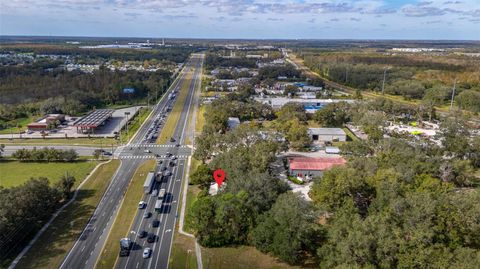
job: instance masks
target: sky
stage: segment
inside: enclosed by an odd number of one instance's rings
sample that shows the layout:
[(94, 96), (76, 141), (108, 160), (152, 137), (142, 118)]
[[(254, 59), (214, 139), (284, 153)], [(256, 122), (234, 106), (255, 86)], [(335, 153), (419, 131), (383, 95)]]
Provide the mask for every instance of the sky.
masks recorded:
[(395, 0), (391, 1), (377, 0), (243, 0), (46, 0), (0, 0), (0, 35), (82, 36), (124, 37), (209, 38), (276, 39), (425, 39), (448, 40), (480, 40), (480, 0)]

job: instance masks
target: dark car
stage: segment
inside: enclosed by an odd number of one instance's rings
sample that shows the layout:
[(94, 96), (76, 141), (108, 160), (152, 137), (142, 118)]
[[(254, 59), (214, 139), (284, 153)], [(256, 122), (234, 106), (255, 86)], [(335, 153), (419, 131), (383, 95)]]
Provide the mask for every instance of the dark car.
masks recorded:
[(155, 228), (159, 226), (160, 222), (159, 220), (155, 219), (154, 221), (153, 219), (152, 226), (153, 227)]
[(151, 233), (153, 234), (149, 234), (147, 238), (147, 242), (150, 243), (154, 243), (156, 238), (155, 234)]
[(172, 136), (170, 139), (170, 142), (175, 142), (176, 141)]
[(141, 231), (138, 233), (138, 237), (140, 238), (144, 238), (149, 234), (145, 231)]

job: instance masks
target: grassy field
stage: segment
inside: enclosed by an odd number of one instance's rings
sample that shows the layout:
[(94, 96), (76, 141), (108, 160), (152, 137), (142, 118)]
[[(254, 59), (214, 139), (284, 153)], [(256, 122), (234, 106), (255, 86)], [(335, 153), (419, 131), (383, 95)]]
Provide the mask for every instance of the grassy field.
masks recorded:
[(138, 202), (142, 199), (143, 193), (143, 183), (146, 175), (149, 171), (154, 169), (155, 164), (155, 160), (148, 160), (143, 163), (135, 172), (129, 185), (121, 206), (118, 213), (101, 253), (100, 257), (96, 265), (96, 269), (109, 269), (113, 268), (117, 259), (119, 252), (119, 239), (128, 236), (131, 224), (133, 221), (135, 216), (132, 212), (137, 212)]
[(85, 178), (98, 163), (97, 161), (78, 161), (69, 163), (63, 162), (53, 162), (49, 163), (45, 162), (30, 162), (8, 161), (0, 161), (0, 180), (0, 186), (7, 187), (19, 186), (32, 177), (45, 177), (49, 179), (52, 184), (58, 181), (62, 175), (66, 172), (76, 178), (76, 187)]
[(242, 246), (238, 247), (218, 248), (202, 248), (203, 267), (210, 269), (283, 269), (303, 268), (296, 266), (291, 266), (285, 263), (280, 262), (273, 257), (262, 253), (253, 247), (247, 246)]
[(200, 105), (197, 112), (197, 115), (195, 127), (195, 132), (197, 133), (201, 133), (202, 130), (204, 125), (205, 125), (205, 114), (206, 106), (204, 105)]
[(1, 129), (0, 132), (0, 134), (4, 134), (19, 133), (19, 131), (23, 131), (25, 130), (27, 125), (35, 119), (33, 117), (29, 117), (27, 118), (20, 118), (9, 122), (9, 126), (10, 125), (15, 127), (10, 127), (5, 129)]
[(179, 94), (171, 112), (170, 113), (164, 126), (157, 140), (157, 144), (163, 144), (167, 143), (174, 133), (175, 127), (178, 124), (183, 107), (187, 97), (191, 82), (192, 82), (192, 76), (194, 71), (192, 70), (186, 74), (182, 84), (181, 85)]
[(194, 238), (189, 237), (176, 232), (174, 236), (174, 240), (173, 242), (171, 254), (169, 262), (169, 269), (196, 269), (197, 267), (196, 257), (195, 250), (195, 243)]
[(20, 260), (16, 268), (22, 269), (33, 268), (41, 269), (58, 268), (63, 260), (68, 251), (73, 245), (87, 223), (104, 193), (112, 177), (120, 164), (119, 160), (113, 160), (102, 165), (92, 174), (88, 180), (79, 190), (76, 200), (61, 213), (58, 216), (52, 224), (33, 246), (24, 258)]

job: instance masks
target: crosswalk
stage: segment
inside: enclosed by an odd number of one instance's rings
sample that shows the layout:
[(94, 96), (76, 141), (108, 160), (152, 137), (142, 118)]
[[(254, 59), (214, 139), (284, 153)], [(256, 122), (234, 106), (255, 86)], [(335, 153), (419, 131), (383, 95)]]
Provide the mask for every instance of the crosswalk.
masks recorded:
[[(128, 146), (132, 147), (147, 148), (173, 148), (177, 146), (175, 145), (157, 144), (131, 144)], [(185, 145), (181, 145), (177, 148), (189, 148), (189, 146)]]
[[(158, 157), (151, 155), (121, 155), (117, 157), (120, 159), (158, 159), (156, 158), (162, 159), (169, 158), (165, 155), (161, 155)], [(186, 159), (190, 156), (186, 155), (177, 155), (177, 158), (180, 159)]]

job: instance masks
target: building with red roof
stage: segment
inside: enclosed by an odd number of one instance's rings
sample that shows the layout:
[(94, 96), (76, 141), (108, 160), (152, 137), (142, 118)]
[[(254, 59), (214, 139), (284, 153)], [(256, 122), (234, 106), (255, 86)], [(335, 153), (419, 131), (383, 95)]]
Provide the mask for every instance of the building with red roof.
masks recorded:
[(317, 158), (301, 157), (293, 157), (288, 159), (289, 161), (289, 174), (296, 177), (307, 178), (318, 177), (322, 176), (324, 171), (329, 169), (337, 165), (343, 165), (347, 162), (344, 158), (340, 157), (321, 157)]

